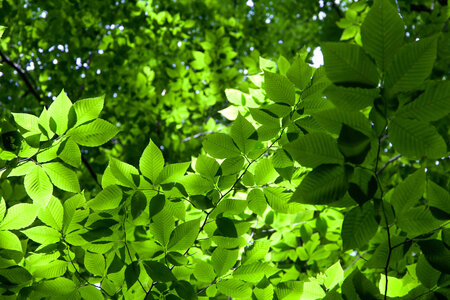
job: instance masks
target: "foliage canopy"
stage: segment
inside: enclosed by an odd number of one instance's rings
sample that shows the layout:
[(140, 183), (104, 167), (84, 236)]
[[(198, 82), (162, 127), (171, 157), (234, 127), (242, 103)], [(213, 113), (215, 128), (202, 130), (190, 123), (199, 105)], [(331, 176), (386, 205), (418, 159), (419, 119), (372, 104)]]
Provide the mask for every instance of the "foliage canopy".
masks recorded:
[[(294, 3), (224, 4), (220, 1), (165, 1), (78, 2), (62, 1), (58, 8), (45, 1), (27, 2), (1, 1), (8, 20), (19, 19), (20, 23), (9, 23), (1, 42), (3, 100), (0, 148), (0, 294), (3, 299), (262, 299), (445, 299), (450, 297), (450, 206), (448, 160), (450, 86), (447, 81), (449, 57), (446, 53), (448, 10), (445, 0), (415, 6), (407, 1), (376, 0), (370, 3), (330, 2), (330, 11), (322, 5), (302, 4), (306, 15), (329, 12), (323, 22), (295, 25), (292, 14)], [(255, 37), (263, 29), (250, 26), (259, 9), (277, 11), (265, 22), (269, 39)], [(309, 64), (313, 47), (320, 42), (325, 64), (317, 69)], [(336, 32), (335, 22), (343, 30), (340, 41), (316, 32)], [(289, 35), (309, 31), (299, 47)], [(51, 101), (47, 96), (63, 83), (70, 96), (62, 89)], [(44, 64), (37, 81), (31, 80), (36, 71), (32, 66)], [(288, 37), (277, 47), (277, 35), (286, 30)], [(26, 68), (15, 62), (19, 56), (29, 60)], [(272, 56), (284, 52), (276, 62), (258, 55)], [(83, 28), (85, 36), (75, 35), (76, 28)], [(56, 31), (64, 42), (52, 39)], [(72, 17), (68, 13), (72, 7), (78, 8)], [(114, 95), (98, 96), (102, 90)], [(261, 51), (246, 52), (249, 46)], [(428, 25), (427, 18), (437, 21)]]

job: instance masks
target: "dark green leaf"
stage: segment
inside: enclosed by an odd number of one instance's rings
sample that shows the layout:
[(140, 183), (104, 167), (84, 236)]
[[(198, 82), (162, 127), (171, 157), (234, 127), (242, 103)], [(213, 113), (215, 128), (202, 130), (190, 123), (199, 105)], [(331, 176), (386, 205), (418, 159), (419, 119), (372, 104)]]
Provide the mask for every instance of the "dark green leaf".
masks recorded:
[(361, 85), (371, 87), (376, 87), (378, 84), (378, 74), (375, 66), (369, 58), (364, 53), (361, 47), (353, 44), (339, 43), (323, 43), (321, 48), (323, 53), (325, 70), (328, 78), (334, 83), (342, 84)]
[(370, 143), (371, 141), (369, 137), (361, 132), (343, 123), (339, 136), (338, 141), (338, 147), (342, 154), (344, 154), (346, 161), (356, 164), (361, 164), (364, 160), (366, 156), (370, 149)]
[(140, 267), (137, 261), (135, 261), (126, 267), (124, 275), (127, 288), (127, 289), (131, 289), (131, 288), (137, 281), (139, 277), (140, 273)]
[(342, 227), (342, 232), (343, 246), (344, 250), (357, 249), (367, 244), (376, 232), (378, 228), (378, 225), (374, 217), (375, 214), (373, 204), (367, 202), (361, 207), (355, 207), (345, 215), (344, 220)]
[(336, 141), (330, 135), (323, 133), (317, 132), (315, 133), (311, 133), (300, 137), (294, 141), (284, 146), (284, 147), (295, 160), (299, 162), (302, 166), (314, 168), (322, 164), (339, 164), (343, 163), (343, 155), (339, 152)]
[(144, 266), (148, 275), (152, 278), (153, 281), (164, 282), (175, 281), (176, 279), (175, 277), (169, 269), (163, 264), (159, 262), (153, 261), (144, 261)]
[(404, 28), (405, 26), (397, 10), (390, 0), (375, 0), (361, 27), (361, 37), (363, 45), (363, 49), (374, 58), (378, 66), (382, 71), (386, 70), (393, 57), (403, 43), (405, 33), (404, 32)]
[(347, 177), (344, 166), (334, 165), (321, 165), (309, 173), (302, 181), (290, 200), (291, 202), (295, 202), (307, 204), (327, 204), (340, 199), (346, 193), (348, 186)]

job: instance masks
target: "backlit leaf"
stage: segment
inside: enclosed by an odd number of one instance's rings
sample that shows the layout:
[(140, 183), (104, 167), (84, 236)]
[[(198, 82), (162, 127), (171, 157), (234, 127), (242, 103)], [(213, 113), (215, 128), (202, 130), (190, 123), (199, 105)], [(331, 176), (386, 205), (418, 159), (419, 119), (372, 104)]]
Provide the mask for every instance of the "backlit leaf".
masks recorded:
[(375, 66), (369, 58), (364, 53), (361, 47), (353, 44), (339, 43), (323, 43), (321, 47), (324, 58), (324, 64), (327, 76), (333, 83), (344, 84), (351, 84), (356, 85), (361, 84), (370, 87), (376, 87), (378, 84), (378, 74)]
[(154, 144), (151, 139), (147, 146), (144, 150), (140, 159), (139, 163), (139, 167), (143, 175), (148, 178), (154, 183), (164, 166), (164, 159), (162, 154), (159, 148)]
[(338, 200), (343, 197), (348, 187), (346, 172), (343, 166), (335, 165), (321, 165), (306, 175), (293, 195), (290, 201), (307, 204), (327, 204)]
[(94, 121), (81, 125), (75, 128), (70, 130), (68, 133), (76, 143), (83, 146), (92, 147), (96, 147), (102, 145), (106, 143), (113, 137), (118, 133), (117, 127), (104, 120), (100, 119), (95, 119)]
[(361, 37), (363, 45), (363, 49), (373, 57), (374, 57), (378, 66), (382, 71), (386, 70), (393, 57), (403, 43), (405, 33), (404, 32), (404, 24), (397, 10), (389, 0), (375, 0), (361, 27)]
[(54, 185), (59, 188), (66, 191), (75, 193), (80, 192), (80, 188), (77, 174), (72, 170), (65, 166), (61, 163), (57, 162), (50, 162), (52, 163), (43, 164), (42, 167), (45, 171)]
[(168, 245), (168, 250), (177, 250), (184, 251), (191, 247), (196, 239), (199, 231), (200, 223), (200, 219), (196, 219), (194, 220), (188, 221), (179, 225), (172, 231)]
[(410, 158), (421, 158), (425, 156), (432, 159), (437, 159), (445, 156), (447, 151), (447, 147), (444, 140), (433, 126), (425, 122), (398, 117), (396, 117), (390, 122), (389, 131), (389, 137), (396, 150), (401, 154)]
[(342, 232), (343, 246), (344, 250), (353, 249), (357, 249), (365, 245), (371, 239), (378, 229), (378, 225), (374, 217), (374, 208), (372, 203), (368, 202), (361, 207), (355, 207), (345, 215), (344, 220), (342, 227)]
[(339, 164), (343, 163), (343, 157), (338, 148), (337, 142), (329, 135), (324, 133), (316, 132), (301, 136), (292, 142), (284, 146), (291, 156), (303, 166), (308, 167), (316, 167), (322, 164), (332, 164), (334, 163)]
[(290, 105), (294, 105), (295, 101), (295, 88), (294, 84), (289, 81), (284, 75), (269, 72), (265, 71), (264, 74), (264, 87), (266, 91), (268, 97), (275, 102), (281, 103), (285, 103)]
[(416, 88), (430, 75), (436, 56), (437, 40), (437, 36), (427, 38), (423, 38), (418, 41), (404, 45), (396, 54), (393, 58), (392, 62), (386, 70), (385, 83), (385, 87), (389, 89), (388, 93), (393, 94), (404, 91), (412, 90)]
[(207, 153), (216, 158), (229, 158), (234, 157), (242, 155), (235, 145), (231, 137), (225, 134), (221, 133), (217, 133), (215, 134), (209, 135), (204, 138), (203, 145)]
[(26, 174), (24, 181), (25, 190), (32, 200), (36, 204), (41, 207), (45, 207), (50, 199), (52, 195), (53, 191), (53, 186), (49, 178), (44, 170), (40, 166), (36, 165)]
[[(0, 229), (7, 230), (14, 230), (21, 229), (30, 225), (34, 222), (39, 208), (32, 204), (21, 203), (13, 206), (7, 209), (6, 214), (3, 220), (4, 221), (0, 221)], [(4, 203), (3, 197), (1, 202)]]

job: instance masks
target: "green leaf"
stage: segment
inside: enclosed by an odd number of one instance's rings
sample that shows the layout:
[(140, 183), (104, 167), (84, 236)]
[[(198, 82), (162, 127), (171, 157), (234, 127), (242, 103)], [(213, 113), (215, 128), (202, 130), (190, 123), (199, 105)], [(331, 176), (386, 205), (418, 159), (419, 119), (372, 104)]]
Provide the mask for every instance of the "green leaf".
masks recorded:
[(307, 204), (327, 204), (338, 200), (343, 197), (346, 192), (348, 187), (347, 176), (343, 166), (335, 165), (321, 165), (306, 175), (292, 196), (290, 202), (295, 202)]
[(139, 172), (135, 167), (131, 165), (114, 158), (111, 158), (110, 161), (109, 165), (112, 173), (115, 178), (121, 183), (119, 184), (126, 187), (135, 188), (136, 188), (136, 184), (134, 178), (139, 178)]
[(437, 42), (437, 36), (432, 36), (434, 37), (425, 38), (415, 42), (404, 45), (395, 55), (392, 62), (386, 71), (385, 82), (385, 88), (388, 89), (388, 94), (392, 95), (398, 92), (413, 90), (417, 88), (430, 74), (436, 58)]
[(61, 163), (57, 162), (50, 162), (52, 163), (43, 164), (42, 167), (50, 178), (50, 179), (55, 186), (65, 191), (77, 193), (80, 192), (80, 188), (77, 174), (73, 171)]
[(27, 193), (36, 205), (37, 204), (41, 207), (45, 207), (50, 199), (52, 195), (53, 191), (53, 186), (49, 179), (47, 175), (41, 167), (36, 164), (30, 172), (25, 175), (24, 182), (24, 186)]
[(267, 203), (263, 192), (259, 189), (252, 189), (248, 194), (247, 196), (248, 206), (253, 212), (260, 216), (262, 216), (264, 213), (267, 207)]
[(340, 133), (343, 123), (367, 135), (368, 136), (372, 136), (372, 129), (369, 120), (361, 112), (351, 111), (345, 111), (341, 109), (333, 108), (334, 109), (329, 109), (315, 113), (314, 114), (314, 119), (324, 128), (330, 133), (338, 135)]
[(4, 268), (0, 269), (0, 276), (1, 276), (7, 279), (10, 283), (17, 284), (17, 285), (26, 283), (31, 280), (32, 280), (32, 276), (27, 269), (24, 268), (20, 266), (11, 266), (13, 267)]
[(11, 171), (8, 175), (8, 177), (21, 176), (28, 174), (28, 172), (32, 170), (35, 165), (35, 163), (31, 161), (26, 161), (26, 162), (19, 164), (13, 169)]
[(177, 163), (166, 165), (161, 172), (153, 184), (158, 184), (156, 185), (174, 182), (181, 178), (186, 172), (190, 165), (190, 162), (187, 162), (183, 163)]
[(54, 197), (51, 197), (50, 201), (48, 203), (45, 208), (41, 209), (38, 214), (39, 219), (44, 223), (49, 226), (59, 231), (62, 229), (64, 212), (63, 206), (58, 198)]
[(214, 271), (213, 267), (210, 263), (204, 262), (206, 261), (197, 260), (193, 271), (194, 276), (200, 281), (209, 283), (211, 282), (215, 279), (216, 275)]
[(386, 70), (393, 57), (403, 43), (405, 33), (404, 32), (404, 24), (397, 10), (389, 0), (375, 0), (361, 27), (361, 37), (363, 45), (363, 49), (374, 58), (378, 66), (382, 71)]
[(390, 122), (389, 129), (389, 137), (396, 150), (403, 155), (409, 158), (421, 158), (425, 156), (431, 159), (437, 159), (446, 156), (447, 151), (447, 147), (444, 140), (433, 126), (425, 122), (398, 117), (396, 117)]
[(427, 189), (427, 198), (429, 206), (437, 208), (447, 213), (448, 214), (450, 214), (450, 194), (446, 189), (442, 187), (430, 180), (428, 180)]
[(306, 88), (310, 82), (311, 80), (312, 72), (312, 68), (300, 57), (302, 56), (297, 56), (291, 66), (288, 70), (286, 74), (286, 75), (291, 82), (295, 84), (296, 87), (302, 90)]
[(34, 132), (39, 132), (38, 121), (39, 123), (39, 118), (33, 115), (25, 113), (12, 113), (15, 123), (22, 128), (27, 131)]
[(214, 178), (218, 175), (218, 171), (220, 167), (217, 161), (214, 159), (205, 155), (200, 155), (195, 162), (195, 166), (194, 169), (199, 173), (209, 179), (214, 180)]
[[(4, 218), (6, 211), (6, 205), (5, 201), (3, 197), (0, 197), (0, 223), (1, 224), (4, 219)], [(0, 225), (0, 229), (2, 226)]]
[(284, 188), (280, 187), (268, 187), (264, 189), (264, 194), (270, 207), (277, 212), (288, 214), (294, 214), (300, 212), (304, 208), (298, 203), (288, 201), (292, 198), (292, 193), (286, 192)]
[(131, 264), (126, 267), (124, 275), (126, 284), (128, 290), (130, 290), (132, 286), (136, 283), (139, 278), (140, 272), (140, 267), (138, 262), (137, 261), (133, 261)]
[(50, 227), (44, 226), (36, 226), (29, 229), (23, 230), (22, 231), (26, 236), (35, 242), (41, 244), (46, 245), (55, 243), (59, 241), (61, 237), (61, 234), (56, 230)]
[(257, 162), (255, 169), (255, 174), (254, 179), (256, 184), (260, 186), (273, 182), (278, 176), (278, 174), (274, 168), (272, 164), (272, 160), (267, 158), (261, 160)]
[(392, 195), (390, 202), (394, 209), (397, 215), (403, 211), (416, 205), (421, 198), (424, 192), (425, 184), (425, 172), (423, 168), (421, 168), (410, 175), (403, 181), (396, 186)]
[(181, 266), (189, 264), (187, 263), (189, 262), (187, 257), (182, 254), (181, 254), (178, 252), (168, 252), (166, 256), (167, 261), (175, 266)]
[(118, 207), (122, 199), (122, 191), (117, 185), (112, 185), (107, 187), (97, 194), (96, 197), (91, 200), (87, 203), (88, 207), (94, 210), (105, 210), (114, 209)]
[[(263, 125), (266, 125), (266, 129), (264, 129), (275, 136), (278, 131), (279, 133), (280, 123), (280, 119), (275, 115), (269, 111), (265, 109), (253, 108), (248, 108), (254, 120), (258, 122)], [(258, 138), (262, 138), (264, 136), (261, 132), (261, 130), (259, 127), (258, 132)]]
[(341, 153), (345, 155), (345, 160), (354, 164), (361, 164), (365, 159), (370, 149), (371, 144), (371, 140), (368, 136), (357, 130), (343, 123), (339, 136), (338, 141), (338, 146)]
[(195, 195), (200, 195), (210, 191), (214, 189), (214, 184), (210, 181), (202, 177), (201, 175), (197, 174), (189, 174), (180, 179), (180, 183), (184, 186), (188, 194)]
[(214, 231), (214, 236), (220, 236), (232, 238), (238, 238), (238, 235), (237, 230), (235, 224), (233, 220), (225, 217), (217, 217), (215, 221), (216, 222), (217, 228), (215, 232)]
[(105, 265), (105, 259), (102, 254), (93, 253), (86, 251), (84, 257), (84, 265), (87, 271), (94, 275), (99, 276), (103, 276), (105, 271), (106, 266)]
[(372, 105), (374, 101), (379, 95), (379, 89), (354, 88), (350, 87), (345, 87), (333, 85), (329, 85), (323, 92), (323, 95), (334, 104), (337, 108), (347, 111), (358, 111)]
[(16, 235), (9, 231), (0, 231), (0, 249), (13, 250), (22, 253), (23, 249), (22, 250), (22, 245), (19, 239)]
[(426, 287), (429, 288), (433, 288), (436, 284), (441, 274), (438, 270), (434, 268), (429, 264), (424, 255), (420, 255), (416, 267), (416, 273), (417, 277), (422, 284)]
[(328, 78), (334, 83), (347, 84), (362, 84), (369, 87), (376, 87), (379, 81), (376, 67), (369, 58), (364, 53), (361, 47), (357, 45), (344, 43), (323, 43), (321, 48), (323, 53), (325, 70)]
[(154, 183), (158, 177), (162, 170), (164, 166), (164, 159), (162, 154), (159, 148), (154, 144), (152, 140), (150, 141), (146, 148), (145, 148), (139, 161), (139, 167), (143, 175), (149, 179)]
[[(15, 230), (27, 227), (33, 223), (37, 215), (38, 207), (32, 204), (21, 203), (15, 205), (11, 207), (6, 210), (6, 215), (2, 221), (0, 221), (0, 229), (7, 230)], [(4, 205), (4, 201), (2, 197), (2, 202)]]
[(150, 233), (154, 236), (155, 240), (159, 242), (165, 248), (169, 242), (172, 230), (175, 226), (174, 224), (173, 215), (169, 211), (169, 207), (168, 209), (166, 205), (162, 210), (152, 217), (152, 222), (149, 227)]
[(174, 284), (175, 289), (178, 295), (183, 299), (193, 300), (198, 299), (197, 295), (192, 285), (188, 282), (184, 280), (179, 280), (181, 281), (176, 281)]
[(344, 280), (344, 271), (339, 261), (335, 263), (326, 270), (325, 273), (326, 278), (324, 279), (324, 283), (325, 287), (329, 290), (333, 289), (334, 287)]
[(199, 232), (200, 224), (200, 219), (196, 219), (194, 220), (188, 221), (179, 225), (172, 231), (168, 245), (168, 250), (175, 250), (184, 251), (191, 247), (195, 241)]
[(429, 209), (424, 206), (417, 207), (413, 207), (408, 209), (404, 209), (401, 213), (397, 214), (397, 223), (400, 228), (406, 232), (408, 237), (413, 238), (417, 236), (431, 232), (437, 228), (442, 225), (443, 221), (439, 221), (434, 217)]
[(90, 285), (86, 285), (78, 288), (77, 289), (80, 294), (82, 299), (98, 300), (102, 300), (105, 298), (104, 297), (101, 291), (96, 287)]
[(415, 118), (419, 120), (428, 122), (438, 120), (448, 115), (450, 111), (450, 90), (450, 82), (443, 81), (434, 84), (426, 89), (418, 98), (398, 109), (395, 115), (404, 118)]
[(103, 96), (78, 100), (73, 104), (73, 107), (77, 117), (76, 126), (80, 125), (87, 122), (97, 118), (100, 114), (103, 108), (104, 104), (104, 94)]
[(79, 168), (81, 164), (81, 153), (79, 148), (77, 144), (70, 138), (62, 142), (57, 151), (57, 156), (64, 162), (76, 168)]
[(450, 250), (446, 247), (442, 241), (434, 239), (429, 240), (418, 241), (418, 243), (426, 259), (431, 266), (436, 269), (444, 273), (449, 274), (450, 272)]
[(344, 251), (351, 249), (357, 249), (367, 244), (369, 241), (375, 234), (377, 232), (378, 226), (377, 222), (374, 217), (375, 213), (374, 208), (372, 203), (368, 202), (361, 207), (356, 207), (349, 211), (344, 217), (344, 221), (342, 227), (342, 231), (343, 247)]
[[(389, 255), (389, 252), (391, 252), (390, 257), (390, 263), (394, 264), (399, 261), (404, 259), (405, 253), (408, 249), (409, 245), (405, 243), (406, 237), (402, 236), (391, 236), (389, 241), (386, 235), (378, 246), (370, 259), (366, 262), (365, 267), (370, 268), (378, 268), (383, 269), (386, 265), (387, 259)], [(389, 251), (389, 244), (392, 248), (392, 251)]]
[(264, 276), (269, 277), (278, 271), (278, 269), (272, 266), (268, 263), (260, 262), (254, 262), (256, 263), (245, 264), (236, 269), (233, 273), (233, 278), (251, 282), (259, 282)]
[(252, 290), (249, 284), (243, 282), (243, 281), (235, 279), (224, 279), (226, 280), (218, 281), (217, 286), (218, 290), (227, 296), (237, 298), (250, 298), (252, 293)]
[(38, 124), (39, 130), (49, 139), (53, 138), (55, 134), (51, 129), (50, 126), (50, 117), (48, 113), (48, 110), (44, 107), (39, 117)]
[(238, 90), (234, 89), (225, 89), (226, 99), (227, 97), (228, 102), (229, 102), (237, 106), (245, 105), (245, 94), (242, 92)]
[(104, 120), (100, 119), (95, 119), (94, 121), (84, 124), (72, 129), (68, 132), (68, 136), (71, 136), (74, 141), (78, 144), (83, 146), (92, 147), (97, 147), (106, 143), (107, 142), (118, 133), (117, 127)]
[(35, 289), (38, 292), (47, 296), (64, 296), (70, 294), (76, 290), (76, 286), (74, 282), (66, 278), (62, 277), (56, 279), (41, 281), (39, 283)]
[[(62, 90), (55, 100), (53, 102), (48, 109), (48, 114), (50, 118), (50, 128), (53, 128), (53, 131), (59, 135), (63, 135), (67, 131), (69, 123), (69, 114), (72, 107), (72, 103), (63, 90)], [(52, 125), (53, 122), (56, 127), (56, 130)]]
[(285, 103), (291, 105), (291, 106), (295, 104), (295, 88), (294, 84), (289, 81), (284, 75), (269, 72), (265, 71), (264, 74), (264, 88), (268, 97), (275, 102), (280, 103)]
[(143, 263), (147, 273), (152, 279), (154, 281), (160, 282), (164, 282), (175, 281), (176, 279), (169, 268), (168, 268), (163, 264), (159, 262), (153, 261), (144, 261), (144, 263)]
[(275, 71), (276, 67), (276, 63), (275, 62), (268, 59), (266, 59), (260, 56), (259, 59), (259, 66), (261, 71), (271, 71), (271, 72)]
[(42, 260), (43, 262), (44, 263), (34, 264), (33, 263), (32, 272), (33, 277), (38, 278), (44, 278), (48, 279), (52, 278), (61, 277), (64, 275), (67, 270), (68, 265), (69, 263), (65, 261), (59, 260), (57, 260), (49, 262), (45, 260)]
[(316, 132), (317, 133), (312, 133), (302, 136), (290, 143), (284, 146), (284, 147), (295, 160), (299, 162), (302, 166), (314, 168), (322, 164), (343, 164), (343, 157), (339, 150), (335, 139), (334, 139), (329, 135), (324, 133)]
[(227, 249), (223, 248), (216, 248), (212, 254), (211, 259), (211, 263), (214, 269), (217, 276), (221, 276), (228, 272), (235, 264), (238, 258), (239, 251), (238, 249), (234, 250)]
[(140, 216), (147, 206), (147, 199), (143, 192), (142, 192), (138, 190), (133, 195), (131, 199), (131, 212), (133, 219), (135, 219)]
[(218, 158), (229, 158), (239, 156), (241, 155), (241, 153), (234, 143), (231, 137), (225, 134), (221, 133), (214, 133), (216, 134), (209, 135), (204, 138), (203, 145), (205, 151), (213, 157)]
[(349, 185), (348, 193), (357, 203), (361, 205), (366, 202), (373, 198), (378, 188), (378, 186), (376, 178), (372, 172), (365, 169), (359, 168), (354, 168), (352, 176)]
[(239, 114), (233, 123), (231, 127), (230, 134), (233, 140), (238, 147), (242, 153), (247, 154), (253, 148), (256, 143), (256, 139), (250, 138), (255, 134), (255, 130), (252, 124)]

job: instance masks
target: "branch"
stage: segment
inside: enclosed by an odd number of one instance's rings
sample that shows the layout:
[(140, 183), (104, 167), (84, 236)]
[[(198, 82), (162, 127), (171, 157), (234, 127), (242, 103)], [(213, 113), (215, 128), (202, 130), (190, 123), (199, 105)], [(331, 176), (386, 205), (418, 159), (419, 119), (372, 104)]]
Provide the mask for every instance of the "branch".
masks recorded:
[(30, 79), (28, 78), (27, 73), (21, 66), (14, 62), (7, 56), (1, 51), (0, 50), (0, 55), (2, 59), (2, 62), (4, 62), (9, 65), (15, 70), (16, 70), (19, 75), (22, 79), (26, 85), (29, 91), (39, 103), (40, 104), (41, 102), (45, 102), (37, 90), (33, 85)]
[(376, 171), (376, 175), (380, 175), (387, 166), (391, 163), (395, 161), (401, 157), (403, 155), (399, 154), (394, 157), (388, 160), (380, 169)]
[(79, 277), (86, 282), (87, 285), (90, 285), (98, 289), (100, 289), (101, 292), (105, 294), (109, 297), (112, 297), (112, 295), (109, 295), (101, 286), (98, 286), (89, 282), (79, 271), (75, 265), (72, 259), (71, 260), (69, 249), (70, 251), (70, 245), (66, 243), (67, 248), (65, 249), (67, 252), (67, 257), (68, 257), (70, 262), (74, 269), (76, 274), (78, 274)]
[(182, 141), (182, 142), (186, 142), (192, 139), (195, 139), (201, 136), (203, 136), (208, 134), (212, 134), (215, 132), (211, 131), (206, 131), (208, 132), (201, 132), (189, 137), (184, 138)]
[(89, 172), (91, 176), (94, 180), (96, 184), (100, 187), (101, 187), (100, 183), (98, 181), (97, 175), (88, 161), (84, 156), (85, 155), (81, 155), (81, 158), (83, 163)]

